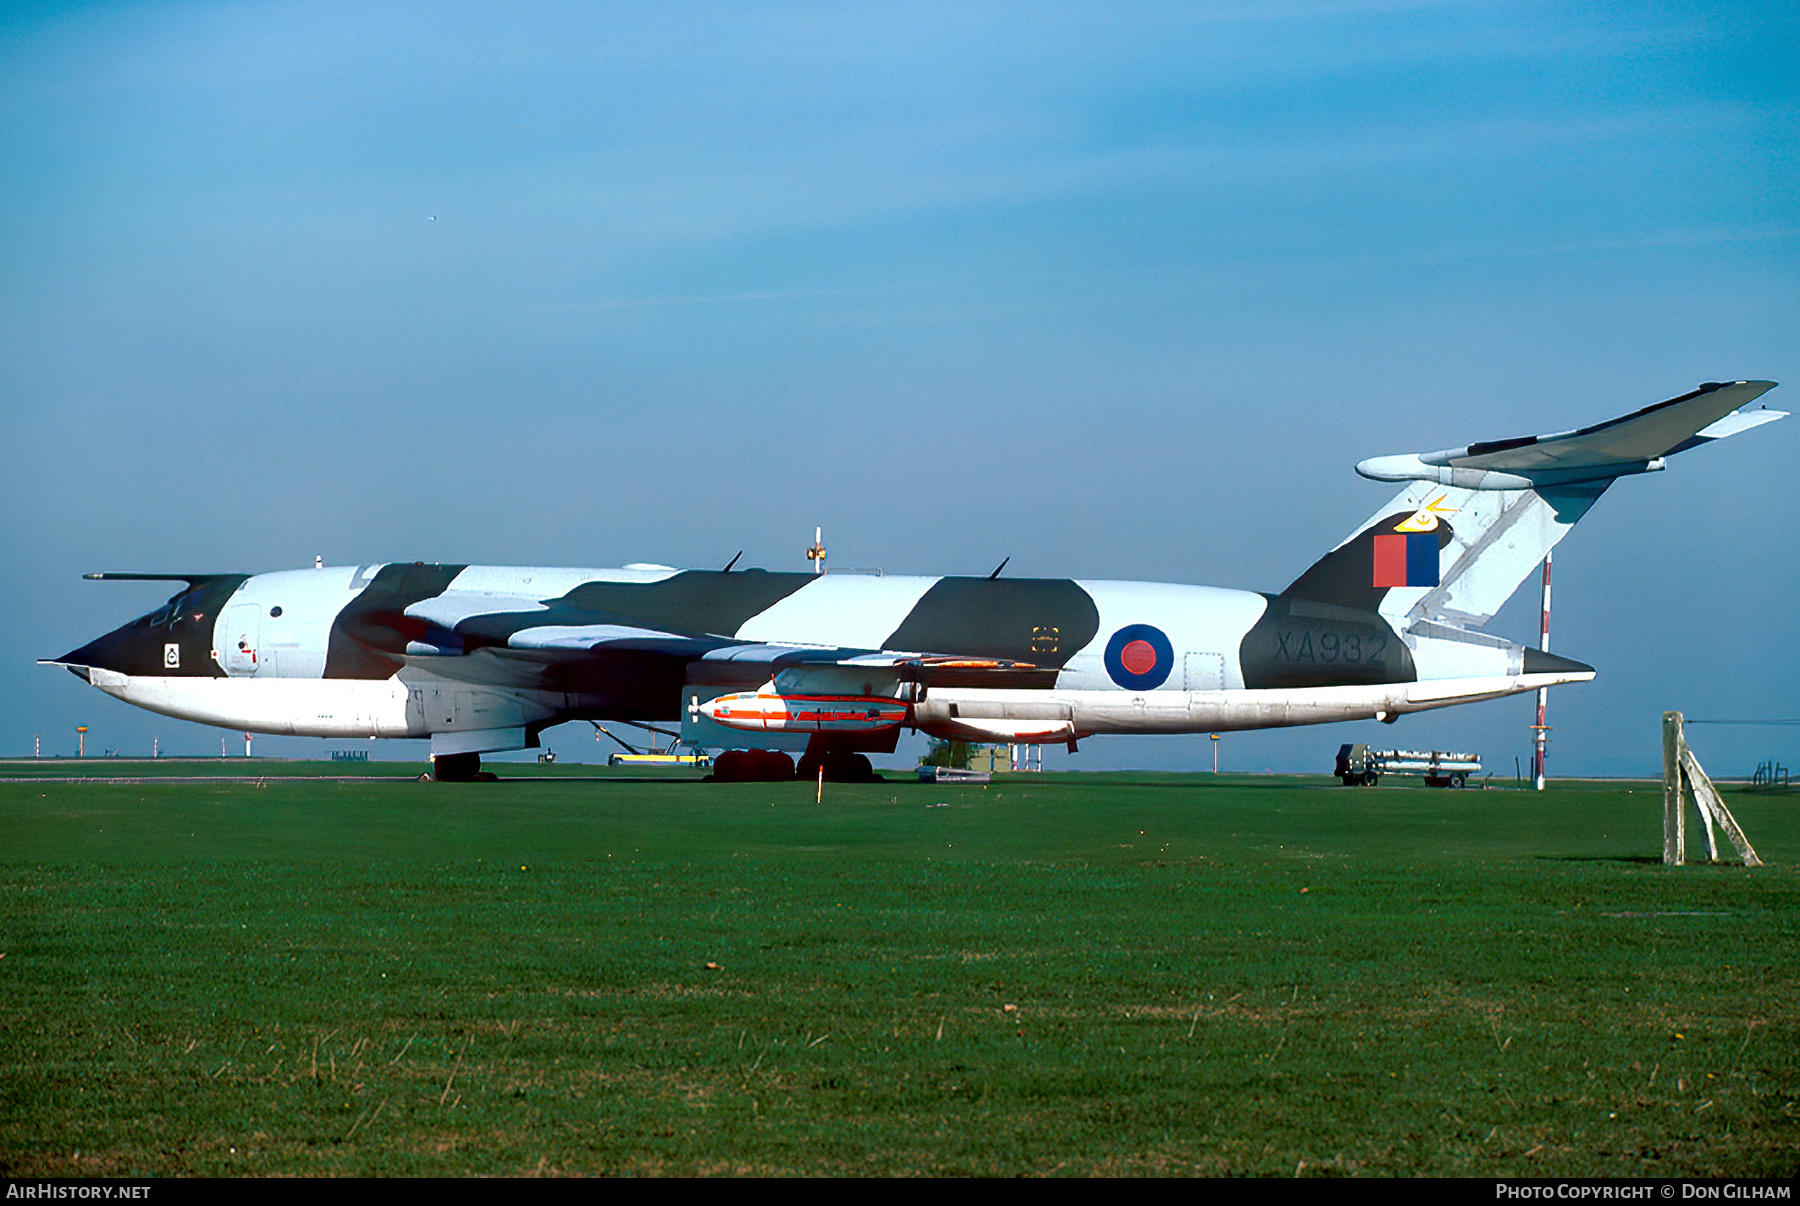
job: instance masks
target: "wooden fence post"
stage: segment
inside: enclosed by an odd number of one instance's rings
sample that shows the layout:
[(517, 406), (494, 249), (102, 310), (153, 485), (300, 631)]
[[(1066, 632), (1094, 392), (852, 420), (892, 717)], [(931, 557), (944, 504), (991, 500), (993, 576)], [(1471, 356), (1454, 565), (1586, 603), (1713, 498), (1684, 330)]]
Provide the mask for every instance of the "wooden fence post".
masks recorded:
[(1679, 712), (1665, 712), (1663, 722), (1664, 783), (1664, 864), (1676, 866), (1685, 862), (1685, 832), (1686, 802), (1691, 799), (1705, 823), (1709, 861), (1718, 857), (1714, 825), (1723, 829), (1746, 866), (1761, 866), (1761, 861), (1725, 805), (1723, 800), (1685, 741), (1683, 715)]
[(1663, 862), (1667, 865), (1679, 865), (1685, 862), (1685, 810), (1683, 806), (1679, 751), (1683, 740), (1683, 715), (1679, 712), (1665, 712), (1663, 719), (1663, 753), (1664, 775), (1663, 799), (1664, 825)]

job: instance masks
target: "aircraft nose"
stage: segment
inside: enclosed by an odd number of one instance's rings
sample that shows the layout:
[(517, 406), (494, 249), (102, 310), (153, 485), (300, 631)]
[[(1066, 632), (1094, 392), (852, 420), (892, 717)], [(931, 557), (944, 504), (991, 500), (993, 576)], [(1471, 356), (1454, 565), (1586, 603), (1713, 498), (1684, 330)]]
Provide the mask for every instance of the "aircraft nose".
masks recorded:
[(188, 660), (186, 633), (178, 633), (166, 624), (153, 624), (154, 613), (124, 625), (54, 660), (81, 673), (81, 669), (98, 668), (129, 675), (155, 675), (179, 673)]
[(134, 676), (215, 676), (223, 673), (214, 660), (211, 647), (214, 624), (223, 605), (245, 579), (245, 575), (194, 576), (189, 588), (171, 598), (161, 607), (53, 660), (86, 678), (86, 669), (96, 668)]

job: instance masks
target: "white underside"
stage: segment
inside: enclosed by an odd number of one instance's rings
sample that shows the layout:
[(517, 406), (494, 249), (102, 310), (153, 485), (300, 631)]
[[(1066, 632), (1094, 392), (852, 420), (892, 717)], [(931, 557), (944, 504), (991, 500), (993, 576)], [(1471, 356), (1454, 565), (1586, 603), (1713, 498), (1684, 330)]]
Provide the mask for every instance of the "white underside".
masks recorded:
[[(1190, 692), (934, 690), (914, 708), (913, 726), (937, 735), (1001, 741), (1059, 741), (1095, 734), (1165, 734), (1233, 731), (1372, 719), (1506, 696), (1593, 678), (1587, 672), (1462, 678), (1382, 685)], [(415, 738), (432, 735), (423, 723), (408, 724), (407, 687), (398, 680), (215, 678), (129, 676), (96, 668), (89, 671), (92, 685), (126, 702), (170, 716), (245, 731), (292, 736)]]
[(398, 680), (216, 678), (129, 676), (98, 668), (89, 669), (89, 682), (108, 694), (145, 709), (186, 720), (264, 734), (324, 737), (421, 737), (429, 734), (409, 729), (407, 718), (407, 687)]
[(1593, 678), (1592, 672), (1573, 674), (1528, 674), (1379, 685), (1197, 692), (935, 690), (914, 709), (916, 726), (937, 735), (1001, 741), (1059, 741), (1094, 734), (1168, 734), (1235, 731), (1373, 719), (1507, 696)]

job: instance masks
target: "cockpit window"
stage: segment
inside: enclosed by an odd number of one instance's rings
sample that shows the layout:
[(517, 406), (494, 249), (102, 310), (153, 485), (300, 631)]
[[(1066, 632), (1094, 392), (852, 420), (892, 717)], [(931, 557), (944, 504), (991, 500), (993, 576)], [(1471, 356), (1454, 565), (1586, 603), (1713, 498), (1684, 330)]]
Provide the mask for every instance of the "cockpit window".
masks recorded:
[(172, 598), (161, 607), (145, 618), (148, 626), (173, 628), (176, 624), (190, 618), (198, 620), (204, 613), (204, 587), (196, 587), (184, 591)]

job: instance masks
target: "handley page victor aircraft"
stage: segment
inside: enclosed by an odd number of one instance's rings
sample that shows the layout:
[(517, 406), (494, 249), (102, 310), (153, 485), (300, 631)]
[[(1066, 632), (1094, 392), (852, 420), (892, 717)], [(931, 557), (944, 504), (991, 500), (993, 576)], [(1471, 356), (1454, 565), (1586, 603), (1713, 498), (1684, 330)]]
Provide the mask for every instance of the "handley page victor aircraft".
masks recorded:
[(1741, 410), (1774, 382), (1713, 383), (1618, 419), (1573, 431), (1362, 461), (1363, 477), (1406, 484), (1397, 498), (1278, 594), (1156, 583), (790, 573), (635, 566), (606, 570), (399, 563), (250, 574), (93, 574), (93, 578), (185, 582), (163, 607), (55, 660), (118, 699), (179, 718), (264, 733), (335, 737), (428, 737), (439, 778), (475, 776), (483, 752), (536, 747), (541, 729), (566, 721), (679, 722), (690, 744), (729, 751), (716, 763), (719, 778), (792, 776), (788, 749), (805, 748), (801, 773), (867, 774), (865, 751), (892, 752), (902, 728), (979, 741), (1049, 743), (1108, 733), (1198, 733), (1381, 718), (1592, 679), (1594, 668), (1480, 631), (1525, 577), (1617, 477), (1662, 469), (1665, 457), (1784, 416), (1782, 411)]

